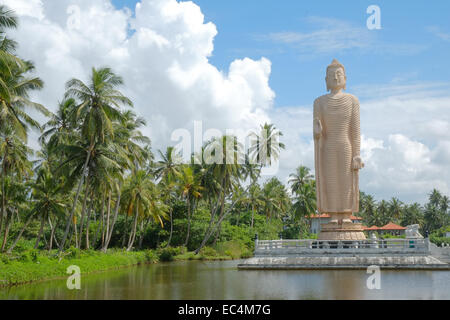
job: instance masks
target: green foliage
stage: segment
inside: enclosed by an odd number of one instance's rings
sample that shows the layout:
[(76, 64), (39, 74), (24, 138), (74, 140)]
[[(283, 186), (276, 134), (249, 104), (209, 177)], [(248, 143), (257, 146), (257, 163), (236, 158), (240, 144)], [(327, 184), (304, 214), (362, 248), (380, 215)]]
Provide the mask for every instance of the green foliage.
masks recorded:
[(204, 257), (214, 257), (218, 256), (218, 255), (217, 251), (213, 248), (205, 246), (200, 251), (200, 255)]
[(394, 235), (387, 233), (383, 233), (378, 236), (379, 238), (388, 239), (396, 239), (405, 238), (405, 235)]
[(450, 238), (446, 237), (441, 237), (433, 235), (429, 235), (431, 236), (429, 238), (431, 242), (438, 246), (442, 246), (442, 244), (449, 245), (450, 245)]
[(228, 256), (232, 258), (232, 259), (247, 258), (253, 256), (253, 250), (250, 249), (246, 244), (241, 241), (231, 240), (232, 241), (221, 242), (223, 243), (218, 243), (216, 246), (216, 250), (218, 254)]
[[(6, 238), (1, 250), (10, 249), (11, 255), (0, 255), (0, 278), (14, 283), (64, 275), (68, 263), (77, 264), (86, 272), (146, 262), (179, 260), (247, 258), (253, 254), (255, 234), (260, 240), (275, 239), (317, 238), (309, 232), (309, 226), (304, 217), (316, 212), (316, 187), (309, 168), (300, 165), (289, 177), (290, 190), (275, 176), (259, 185), (261, 169), (279, 157), (284, 144), (271, 144), (278, 132), (274, 124), (265, 124), (250, 135), (252, 141), (244, 164), (227, 164), (231, 151), (236, 154), (241, 147), (232, 136), (216, 137), (202, 145), (203, 150), (219, 146), (222, 151), (222, 164), (202, 160), (191, 164), (179, 164), (173, 146), (160, 153), (160, 160), (154, 159), (149, 139), (139, 131), (147, 122), (129, 110), (121, 110), (120, 105), (133, 106), (133, 102), (118, 91), (124, 80), (108, 68), (92, 68), (88, 84), (74, 78), (66, 83), (66, 92), (54, 115), (44, 107), (29, 100), (30, 93), (44, 86), (38, 77), (29, 77), (34, 65), (15, 56), (16, 43), (5, 41), (0, 49), (0, 77), (5, 87), (0, 94), (2, 109), (0, 116), (0, 156), (2, 195), (1, 213), (0, 239)], [(444, 227), (449, 225), (449, 198), (433, 189), (425, 206), (417, 204), (408, 205), (395, 198), (378, 202), (372, 196), (361, 193), (361, 214), (365, 224), (381, 226), (391, 221), (404, 224), (419, 223), (422, 229), (433, 233), (431, 237), (437, 243), (443, 242)], [(32, 157), (33, 152), (27, 145), (27, 128), (42, 128), (41, 149)], [(6, 39), (8, 29), (17, 25), (16, 17), (0, 12), (0, 38)], [(50, 118), (42, 127), (25, 112), (24, 106), (33, 108)], [(100, 249), (106, 242), (105, 228), (111, 231), (110, 251), (106, 254), (84, 248)], [(53, 248), (61, 244), (62, 257), (47, 251), (50, 237), (54, 234)], [(126, 252), (119, 248), (130, 250), (147, 249), (143, 251)], [(204, 245), (197, 255), (192, 252)], [(113, 227), (110, 221), (118, 215)], [(86, 232), (91, 242), (86, 244)], [(232, 141), (233, 151), (228, 148)]]
[(157, 250), (157, 251), (159, 255), (159, 260), (164, 262), (173, 261), (175, 256), (183, 254), (186, 252), (186, 248), (184, 247), (165, 247), (167, 248), (162, 248)]
[(158, 257), (156, 253), (150, 250), (135, 252), (128, 252), (120, 250), (111, 250), (106, 253), (90, 250), (82, 251), (70, 248), (60, 259), (55, 251), (51, 252), (35, 250), (34, 249), (10, 255), (0, 254), (0, 279), (5, 280), (5, 283), (0, 283), (0, 286), (16, 284), (38, 280), (55, 278), (66, 276), (66, 271), (68, 266), (73, 265), (78, 265), (83, 273), (87, 273), (111, 269), (115, 269), (127, 266), (145, 263), (154, 263), (158, 261)]
[(438, 246), (442, 246), (442, 244), (449, 245), (450, 245), (450, 238), (445, 236), (447, 232), (450, 232), (450, 226), (445, 226), (437, 230), (431, 234), (429, 236), (430, 241)]

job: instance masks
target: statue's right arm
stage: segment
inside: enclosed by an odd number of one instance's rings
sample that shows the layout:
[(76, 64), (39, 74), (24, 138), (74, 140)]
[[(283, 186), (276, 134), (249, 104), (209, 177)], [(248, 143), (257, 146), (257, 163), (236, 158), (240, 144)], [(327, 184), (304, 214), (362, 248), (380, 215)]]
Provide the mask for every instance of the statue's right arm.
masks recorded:
[(314, 102), (313, 113), (313, 127), (314, 139), (319, 139), (321, 138), (323, 129), (322, 124), (320, 119), (319, 104), (318, 100), (317, 98)]

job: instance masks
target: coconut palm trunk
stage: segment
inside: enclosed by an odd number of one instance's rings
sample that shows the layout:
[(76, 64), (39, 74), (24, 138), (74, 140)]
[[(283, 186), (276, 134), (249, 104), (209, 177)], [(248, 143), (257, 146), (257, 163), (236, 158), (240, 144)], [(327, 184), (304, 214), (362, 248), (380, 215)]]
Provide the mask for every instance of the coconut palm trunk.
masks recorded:
[(125, 246), (126, 236), (128, 232), (128, 220), (129, 216), (130, 215), (126, 214), (124, 225), (124, 230), (123, 234), (121, 247), (124, 248)]
[(77, 248), (81, 248), (83, 231), (84, 221), (88, 196), (89, 188), (89, 174), (86, 178), (85, 187), (85, 191), (82, 208), (81, 215), (80, 224), (79, 237), (79, 241), (77, 244)]
[[(71, 211), (66, 223), (65, 233), (64, 234), (59, 247), (59, 252), (61, 252), (64, 248), (66, 241), (70, 228), (75, 211), (77, 202), (79, 197), (84, 180), (84, 176), (85, 176), (92, 151), (94, 147), (94, 143), (92, 139), (91, 142), (82, 171), (82, 175), (80, 179), (76, 194)], [(76, 225), (75, 227), (75, 233), (76, 231)]]
[(170, 245), (173, 234), (173, 209), (170, 209), (170, 214), (169, 212), (170, 220), (170, 230), (169, 239), (168, 239), (166, 247), (169, 247)]
[(115, 224), (117, 220), (120, 204), (121, 195), (120, 188), (119, 186), (118, 198), (116, 204), (114, 215), (111, 227), (108, 234), (107, 235), (105, 244), (102, 250), (105, 252), (107, 251), (112, 235), (114, 228)]
[(33, 218), (35, 213), (33, 212), (32, 212), (27, 220), (16, 238), (14, 242), (11, 246), (6, 252), (10, 254), (17, 244), (21, 237), (22, 237), (23, 233), (28, 226), (31, 222)]
[(40, 223), (41, 221), (39, 232), (37, 236), (35, 244), (34, 249), (37, 249), (39, 245), (40, 239), (42, 235), (44, 229), (45, 221), (45, 214), (42, 214), (41, 212), (41, 216)]
[[(92, 211), (93, 204), (94, 202), (93, 195), (91, 195), (90, 205), (88, 211), (86, 225), (86, 236), (85, 240), (86, 248), (87, 249), (89, 250), (90, 248), (89, 233), (90, 219)], [(80, 233), (80, 239), (82, 235)], [(81, 244), (81, 241), (80, 242)], [(80, 246), (81, 248), (81, 245)]]
[(3, 252), (5, 249), (9, 232), (11, 221), (11, 214), (9, 215), (7, 215), (5, 222), (5, 227), (2, 244), (0, 251), (1, 252)]
[(254, 205), (252, 205), (252, 210), (251, 223), (251, 227), (253, 230), (254, 222), (254, 215), (255, 209)]
[(191, 206), (190, 199), (187, 200), (188, 213), (188, 217), (187, 232), (184, 244), (184, 246), (187, 246), (189, 239), (190, 232), (191, 216)]
[(6, 161), (3, 161), (2, 168), (1, 182), (2, 194), (2, 205), (0, 215), (0, 235), (1, 235), (3, 224), (3, 220), (5, 216), (6, 206), (5, 186), (5, 182), (6, 170)]
[(136, 233), (138, 217), (138, 205), (136, 205), (136, 209), (135, 216), (133, 224), (133, 227), (130, 233), (129, 241), (128, 242), (127, 251), (129, 251), (131, 250), (134, 243), (134, 241)]
[[(55, 226), (53, 226), (49, 215), (48, 220), (48, 222), (51, 229), (51, 233), (49, 243), (49, 247), (48, 251), (50, 252), (52, 250), (53, 246), (53, 241), (56, 240), (55, 237), (55, 233), (57, 225), (57, 223), (56, 221)], [(57, 245), (56, 241), (55, 242)]]
[(108, 199), (107, 213), (106, 220), (106, 226), (104, 238), (104, 241), (107, 241), (108, 233), (109, 235), (110, 223), (111, 205), (111, 190), (109, 190)]
[[(100, 215), (98, 224), (94, 238), (93, 245), (94, 246), (96, 245), (99, 233), (102, 232), (103, 226), (104, 210), (106, 198), (106, 191), (102, 193), (102, 199), (100, 211)], [(103, 248), (103, 244), (102, 242), (102, 246)]]

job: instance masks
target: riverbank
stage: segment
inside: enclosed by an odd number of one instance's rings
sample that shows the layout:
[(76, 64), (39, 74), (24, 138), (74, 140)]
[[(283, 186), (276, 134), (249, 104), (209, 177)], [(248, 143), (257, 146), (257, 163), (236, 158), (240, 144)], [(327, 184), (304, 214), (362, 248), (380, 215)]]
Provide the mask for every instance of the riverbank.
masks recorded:
[(152, 249), (151, 250), (133, 251), (128, 252), (124, 250), (114, 249), (110, 249), (107, 253), (91, 250), (80, 250), (73, 247), (59, 256), (57, 251), (28, 250), (11, 254), (0, 254), (0, 288), (5, 287), (45, 280), (50, 280), (69, 276), (66, 269), (73, 264), (80, 268), (82, 274), (87, 274), (95, 272), (99, 272), (142, 264), (148, 264), (162, 262), (189, 260), (207, 260), (211, 261), (220, 260), (229, 260), (242, 258), (248, 256), (248, 251), (231, 250), (229, 249), (222, 253), (218, 250), (208, 247), (203, 248), (197, 256), (194, 252), (187, 252), (184, 247)]

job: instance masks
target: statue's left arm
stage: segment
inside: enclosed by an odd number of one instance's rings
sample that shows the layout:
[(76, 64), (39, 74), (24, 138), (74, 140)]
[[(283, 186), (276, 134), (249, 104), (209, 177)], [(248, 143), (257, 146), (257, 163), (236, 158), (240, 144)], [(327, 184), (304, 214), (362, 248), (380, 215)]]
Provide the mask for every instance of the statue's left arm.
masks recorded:
[(352, 147), (352, 166), (354, 170), (358, 170), (364, 167), (364, 164), (360, 156), (360, 107), (359, 100), (355, 97), (353, 97), (353, 103), (352, 114), (351, 119), (350, 132)]

